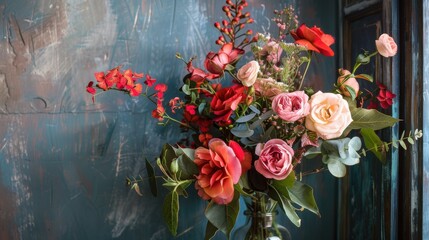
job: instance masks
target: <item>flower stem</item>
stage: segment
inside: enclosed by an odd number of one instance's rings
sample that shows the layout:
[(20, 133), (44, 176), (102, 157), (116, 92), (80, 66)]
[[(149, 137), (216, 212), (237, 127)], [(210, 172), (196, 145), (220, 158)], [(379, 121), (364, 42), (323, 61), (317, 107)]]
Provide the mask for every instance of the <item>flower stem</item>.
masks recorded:
[(300, 90), (302, 86), (303, 82), (303, 80), (304, 80), (310, 65), (312, 57), (312, 52), (309, 52), (309, 56), (306, 68), (305, 69), (303, 76), (302, 76), (298, 90)]

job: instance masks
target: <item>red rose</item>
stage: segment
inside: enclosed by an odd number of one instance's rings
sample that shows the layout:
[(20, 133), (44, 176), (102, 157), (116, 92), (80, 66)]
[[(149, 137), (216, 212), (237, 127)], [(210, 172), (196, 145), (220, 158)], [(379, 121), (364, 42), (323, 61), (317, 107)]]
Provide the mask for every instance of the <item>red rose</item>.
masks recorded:
[(322, 54), (326, 56), (334, 56), (334, 52), (330, 47), (336, 40), (330, 35), (325, 33), (319, 28), (315, 26), (309, 29), (304, 23), (295, 31), (291, 31), (291, 36), (295, 39), (295, 43), (304, 46), (308, 49)]
[(229, 119), (233, 111), (237, 109), (238, 105), (246, 100), (246, 94), (244, 93), (245, 87), (238, 85), (233, 85), (235, 86), (220, 89), (214, 96), (211, 102), (211, 110), (216, 117), (214, 119), (215, 122), (229, 122)]

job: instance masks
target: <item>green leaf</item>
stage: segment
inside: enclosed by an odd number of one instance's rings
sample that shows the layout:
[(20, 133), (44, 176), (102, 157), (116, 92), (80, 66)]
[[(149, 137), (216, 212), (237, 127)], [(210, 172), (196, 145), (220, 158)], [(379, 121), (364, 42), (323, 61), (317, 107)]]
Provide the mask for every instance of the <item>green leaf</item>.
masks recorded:
[(168, 228), (174, 237), (177, 233), (178, 222), (179, 208), (179, 199), (178, 195), (176, 191), (171, 191), (173, 192), (168, 193), (165, 198), (164, 201), (163, 212), (163, 216)]
[(252, 136), (254, 134), (254, 130), (250, 129), (247, 125), (243, 124), (239, 125), (237, 125), (237, 126), (231, 129), (231, 133), (237, 137), (241, 138), (248, 137)]
[(166, 169), (170, 169), (169, 168), (171, 164), (172, 160), (176, 158), (176, 154), (174, 149), (171, 145), (167, 144), (164, 144), (163, 148), (161, 152), (161, 162), (162, 166)]
[(365, 74), (359, 74), (354, 76), (356, 77), (354, 78), (358, 78), (363, 79), (368, 81), (373, 82), (373, 77), (371, 75)]
[(288, 190), (291, 201), (303, 207), (316, 214), (320, 217), (320, 213), (313, 194), (313, 189), (309, 186), (299, 181), (295, 181), (295, 183), (292, 188), (288, 188)]
[(407, 150), (407, 147), (404, 141), (403, 140), (399, 140), (398, 139), (399, 143), (404, 150)]
[(234, 198), (229, 204), (225, 205), (221, 205), (217, 204), (213, 201), (209, 203), (205, 211), (205, 215), (208, 220), (215, 227), (223, 232), (228, 238), (235, 224), (238, 215), (239, 209), (239, 198), (240, 194), (238, 192), (234, 192)]
[(192, 179), (196, 178), (193, 176), (198, 175), (198, 166), (194, 163), (195, 162), (185, 155), (182, 155), (177, 158), (178, 167), (179, 171), (180, 180), (187, 180)]
[(288, 177), (282, 180), (273, 180), (271, 185), (278, 190), (280, 194), (288, 196), (288, 192), (287, 189), (293, 187), (296, 181), (296, 178), (295, 173), (293, 170), (288, 176)]
[(237, 123), (244, 123), (249, 121), (255, 117), (256, 115), (256, 113), (252, 112), (254, 113), (251, 113), (247, 115), (241, 117), (236, 120)]
[(205, 236), (204, 240), (210, 240), (214, 237), (218, 230), (218, 228), (217, 228), (209, 221), (207, 221)]
[(345, 86), (345, 87), (347, 91), (348, 93), (349, 91), (350, 97), (354, 100), (356, 97), (356, 93), (354, 89), (355, 88), (350, 87), (352, 86), (346, 85)]
[(191, 94), (190, 87), (188, 84), (186, 84), (182, 86), (182, 90), (184, 94), (189, 95)]
[(353, 121), (348, 127), (348, 129), (356, 129), (369, 128), (375, 130), (377, 130), (392, 126), (400, 120), (387, 115), (382, 113), (374, 109), (354, 108), (350, 108)]
[(155, 175), (154, 169), (150, 162), (145, 157), (146, 165), (146, 172), (147, 170), (149, 184), (152, 195), (157, 196), (157, 187)]
[(270, 185), (269, 186), (269, 190), (268, 192), (269, 196), (278, 202), (281, 203), (280, 206), (292, 223), (298, 227), (300, 227), (301, 221), (294, 208), (288, 199), (278, 192), (277, 189)]
[(375, 132), (373, 129), (364, 128), (360, 130), (360, 132), (364, 140), (365, 145), (367, 149), (371, 149), (370, 151), (376, 156), (378, 160), (380, 160), (384, 165), (386, 162), (386, 154), (382, 152), (378, 151), (378, 150), (376, 147), (375, 149), (372, 147), (377, 146), (381, 146), (383, 143), (379, 137)]
[(370, 62), (370, 57), (367, 56), (363, 54), (359, 54), (356, 60), (356, 63), (367, 64)]
[(346, 168), (344, 164), (341, 161), (337, 160), (328, 160), (327, 167), (328, 165), (328, 170), (329, 170), (331, 174), (338, 178), (344, 177), (346, 173)]
[(199, 114), (202, 114), (206, 105), (206, 102), (202, 102), (198, 107), (198, 110)]

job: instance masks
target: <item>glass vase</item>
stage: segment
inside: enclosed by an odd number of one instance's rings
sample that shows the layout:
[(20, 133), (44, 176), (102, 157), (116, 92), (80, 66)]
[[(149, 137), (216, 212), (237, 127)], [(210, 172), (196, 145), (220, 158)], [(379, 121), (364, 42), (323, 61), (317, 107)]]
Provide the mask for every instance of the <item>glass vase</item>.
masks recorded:
[(245, 224), (234, 231), (231, 239), (238, 240), (290, 240), (291, 238), (290, 232), (285, 227), (281, 225), (276, 222), (276, 217), (277, 213), (276, 206), (276, 202), (264, 194), (262, 193), (257, 193), (249, 200), (245, 201), (247, 209), (244, 212), (245, 218), (246, 216)]

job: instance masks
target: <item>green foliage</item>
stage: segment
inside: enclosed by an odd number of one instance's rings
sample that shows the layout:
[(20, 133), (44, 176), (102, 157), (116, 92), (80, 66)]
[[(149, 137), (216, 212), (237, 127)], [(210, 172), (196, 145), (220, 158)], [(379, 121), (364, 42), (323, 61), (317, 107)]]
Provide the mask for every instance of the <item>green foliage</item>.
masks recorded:
[(171, 191), (171, 192), (167, 194), (164, 200), (163, 211), (163, 216), (168, 228), (172, 234), (174, 237), (177, 233), (178, 224), (179, 206), (179, 197), (177, 192), (175, 191)]
[(376, 156), (378, 160), (380, 160), (384, 165), (386, 162), (386, 153), (384, 150), (383, 152), (379, 151), (379, 147), (377, 146), (381, 146), (384, 144), (383, 143), (379, 137), (375, 132), (373, 129), (364, 128), (360, 130), (360, 132), (364, 140), (365, 145), (367, 149), (371, 149), (370, 151)]
[(155, 173), (153, 168), (149, 161), (146, 159), (145, 158), (146, 164), (146, 169), (148, 176), (149, 183), (151, 192), (155, 198), (157, 195), (157, 187)]
[(393, 125), (399, 121), (399, 119), (397, 119), (373, 109), (355, 108), (351, 107), (350, 109), (353, 121), (348, 127), (348, 129), (356, 129), (369, 128), (375, 130), (377, 130), (393, 126)]
[[(225, 205), (221, 205), (217, 204), (213, 201), (209, 203), (205, 211), (205, 215), (208, 220), (214, 226), (210, 226), (222, 231), (227, 237), (229, 239), (230, 234), (235, 224), (238, 215), (239, 209), (239, 200), (240, 194), (235, 191), (233, 200), (229, 204)], [(210, 232), (211, 233), (213, 232), (213, 228)]]

